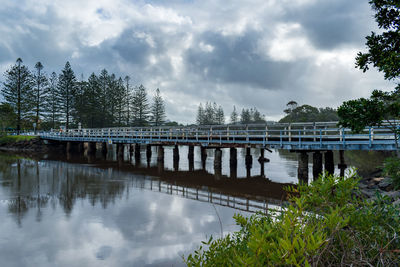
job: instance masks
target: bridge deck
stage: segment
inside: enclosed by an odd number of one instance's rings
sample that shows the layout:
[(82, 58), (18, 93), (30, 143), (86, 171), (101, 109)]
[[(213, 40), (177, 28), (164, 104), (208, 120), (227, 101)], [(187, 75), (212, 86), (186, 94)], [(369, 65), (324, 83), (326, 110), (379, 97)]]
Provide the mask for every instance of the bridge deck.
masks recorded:
[(170, 145), (197, 145), (209, 147), (244, 147), (248, 146), (278, 148), (292, 150), (382, 150), (391, 151), (396, 150), (396, 143), (394, 135), (385, 125), (366, 128), (361, 133), (355, 134), (351, 133), (350, 129), (338, 128), (336, 122), (328, 123), (298, 123), (286, 124), (280, 123), (244, 125), (226, 125), (175, 127), (132, 127), (88, 129), (72, 129), (62, 132), (56, 131), (44, 133), (39, 136), (43, 139), (62, 141), (99, 142), (133, 144)]

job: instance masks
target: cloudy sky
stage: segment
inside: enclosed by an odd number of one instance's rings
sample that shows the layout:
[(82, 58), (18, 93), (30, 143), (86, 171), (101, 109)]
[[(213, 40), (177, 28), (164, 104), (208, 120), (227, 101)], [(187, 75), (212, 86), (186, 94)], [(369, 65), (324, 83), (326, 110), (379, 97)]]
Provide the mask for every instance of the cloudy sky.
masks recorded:
[(38, 60), (42, 62), (47, 73), (59, 72), (68, 60), (79, 78), (82, 73), (86, 78), (91, 72), (99, 73), (102, 68), (121, 76), (129, 75), (135, 84), (144, 84), (151, 96), (156, 88), (160, 89), (166, 101), (167, 114), (170, 119), (186, 123), (194, 122), (199, 102), (214, 101), (223, 106), (228, 118), (234, 104), (239, 110), (245, 107), (256, 107), (270, 120), (280, 119), (287, 102), (291, 100), (319, 107), (337, 107), (342, 101), (362, 96), (368, 96), (373, 89), (391, 89), (393, 85), (383, 80), (383, 75), (373, 70), (364, 73), (354, 67), (356, 52), (365, 50), (365, 36), (377, 29), (368, 0), (234, 0), (227, 1), (199, 0), (144, 1), (112, 0), (63, 1), (59, 0), (1, 0), (0, 11), (0, 70), (3, 74), (20, 56), (31, 69)]

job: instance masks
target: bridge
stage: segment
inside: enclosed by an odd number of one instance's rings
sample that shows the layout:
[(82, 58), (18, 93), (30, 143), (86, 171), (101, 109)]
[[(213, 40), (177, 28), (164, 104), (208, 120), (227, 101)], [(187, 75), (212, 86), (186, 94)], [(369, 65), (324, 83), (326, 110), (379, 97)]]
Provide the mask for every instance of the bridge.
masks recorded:
[(193, 146), (200, 146), (202, 151), (202, 160), (205, 165), (206, 149), (215, 149), (214, 165), (215, 169), (219, 170), (222, 153), (220, 148), (231, 148), (230, 163), (233, 165), (237, 164), (236, 147), (242, 147), (247, 149), (246, 160), (246, 165), (252, 165), (252, 158), (250, 154), (250, 147), (261, 149), (260, 163), (267, 161), (264, 157), (264, 149), (284, 149), (299, 153), (299, 178), (308, 179), (308, 153), (313, 152), (313, 168), (314, 178), (322, 172), (322, 152), (324, 152), (325, 170), (331, 173), (334, 171), (333, 154), (334, 149), (340, 151), (340, 162), (338, 166), (343, 174), (346, 167), (344, 161), (343, 150), (367, 150), (396, 151), (397, 141), (393, 133), (386, 124), (366, 128), (358, 134), (352, 133), (350, 129), (337, 127), (337, 122), (314, 122), (312, 123), (275, 123), (240, 125), (221, 125), (174, 127), (128, 127), (85, 129), (72, 129), (42, 133), (40, 137), (45, 140), (61, 142), (66, 144), (67, 152), (73, 150), (73, 145), (78, 145), (78, 150), (83, 150), (87, 153), (93, 153), (96, 149), (96, 143), (102, 143), (102, 152), (107, 153), (107, 147), (112, 144), (117, 144), (117, 154), (122, 155), (127, 144), (130, 148), (130, 152), (140, 153), (140, 145), (147, 145), (147, 156), (151, 155), (151, 146), (158, 146), (158, 160), (163, 161), (164, 155), (163, 146), (174, 146), (174, 162), (179, 160), (179, 154), (178, 145), (189, 145), (189, 164), (193, 156)]

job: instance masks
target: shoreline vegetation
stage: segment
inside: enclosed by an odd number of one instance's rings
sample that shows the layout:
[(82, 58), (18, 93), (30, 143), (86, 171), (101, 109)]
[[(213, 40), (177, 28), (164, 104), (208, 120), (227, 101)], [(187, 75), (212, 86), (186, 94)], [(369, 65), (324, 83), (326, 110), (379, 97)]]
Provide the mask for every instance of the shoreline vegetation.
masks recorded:
[(188, 266), (345, 266), (398, 266), (400, 262), (400, 239), (398, 235), (400, 231), (400, 204), (393, 205), (390, 198), (377, 193), (375, 198), (366, 199), (360, 190), (359, 184), (360, 180), (354, 172), (345, 178), (329, 175), (323, 175), (309, 185), (301, 184), (296, 189), (292, 187), (286, 188), (290, 194), (289, 204), (276, 211), (271, 211), (268, 215), (258, 214), (246, 218), (238, 214), (234, 217), (241, 230), (215, 240), (212, 237), (206, 241), (193, 253), (184, 258), (185, 262)]

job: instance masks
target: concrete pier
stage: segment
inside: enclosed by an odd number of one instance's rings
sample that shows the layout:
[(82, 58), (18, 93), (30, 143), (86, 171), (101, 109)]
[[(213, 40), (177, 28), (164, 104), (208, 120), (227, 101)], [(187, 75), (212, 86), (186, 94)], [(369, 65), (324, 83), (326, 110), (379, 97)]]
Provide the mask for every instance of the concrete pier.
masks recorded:
[(158, 172), (161, 173), (164, 171), (164, 148), (162, 146), (158, 146), (157, 149), (157, 164)]
[(147, 166), (150, 167), (150, 165), (152, 154), (152, 149), (151, 145), (146, 145), (146, 154)]
[(237, 178), (237, 149), (235, 148), (230, 148), (230, 177), (233, 178)]
[(188, 149), (188, 159), (189, 171), (194, 171), (194, 146), (189, 146)]
[(123, 159), (124, 153), (124, 144), (118, 144), (120, 143), (116, 144), (117, 148), (117, 158), (122, 159)]
[(141, 149), (140, 144), (135, 144), (134, 155), (135, 153), (135, 160), (136, 164), (139, 164), (141, 159), (140, 149), (140, 147)]
[(339, 161), (338, 168), (340, 171), (340, 177), (344, 177), (346, 168), (347, 168), (347, 164), (345, 163), (344, 154), (344, 150), (339, 150)]
[(96, 143), (94, 142), (85, 142), (84, 145), (84, 154), (87, 155), (95, 155), (96, 151)]
[(101, 152), (104, 158), (106, 158), (108, 150), (108, 144), (106, 142), (102, 142), (101, 145)]
[(179, 148), (176, 144), (173, 149), (173, 166), (175, 171), (178, 171), (179, 169), (179, 158), (180, 160), (179, 152)]
[(260, 175), (261, 177), (265, 177), (265, 165), (264, 165), (266, 161), (266, 158), (264, 156), (265, 152), (263, 148), (261, 149), (260, 150), (260, 158), (259, 156), (258, 161), (260, 164)]
[(206, 148), (202, 147), (201, 148), (201, 155), (202, 169), (204, 169), (205, 171), (206, 165), (207, 153)]
[(251, 177), (251, 171), (253, 160), (251, 153), (251, 148), (249, 147), (247, 147), (246, 150), (245, 162), (246, 168), (246, 177), (249, 178)]
[(317, 151), (313, 153), (313, 180), (315, 180), (319, 178), (320, 174), (322, 174), (323, 169), (322, 154), (318, 151)]
[(220, 148), (216, 148), (214, 154), (214, 170), (215, 176), (217, 180), (221, 179), (222, 175), (222, 152)]
[(298, 178), (299, 182), (308, 183), (309, 176), (308, 173), (308, 156), (307, 152), (303, 152), (303, 151), (298, 154)]
[(326, 150), (324, 157), (325, 155), (325, 171), (329, 174), (333, 174), (334, 172), (334, 163), (333, 152), (332, 150), (328, 150), (327, 152)]

